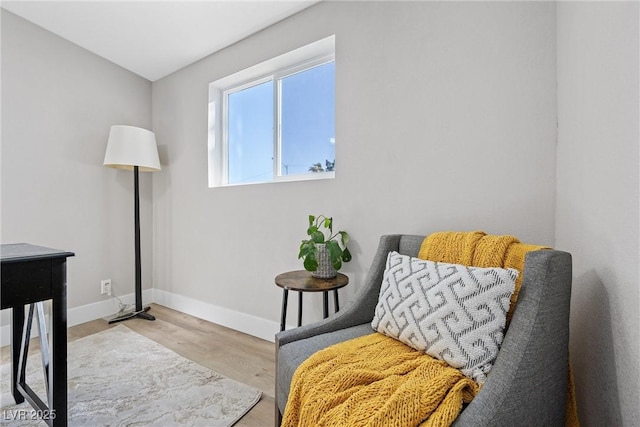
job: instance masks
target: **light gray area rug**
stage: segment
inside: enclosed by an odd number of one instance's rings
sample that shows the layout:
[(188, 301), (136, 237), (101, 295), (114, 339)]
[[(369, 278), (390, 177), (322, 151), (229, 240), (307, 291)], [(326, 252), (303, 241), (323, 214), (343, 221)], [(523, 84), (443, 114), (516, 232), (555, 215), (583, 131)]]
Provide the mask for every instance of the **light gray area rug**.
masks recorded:
[[(68, 348), (68, 405), (70, 426), (231, 426), (252, 408), (261, 398), (261, 391), (230, 379), (183, 357), (122, 325), (70, 342)], [(2, 386), (0, 400), (0, 424), (4, 426), (45, 426), (44, 421), (12, 421), (16, 414), (30, 414), (31, 407), (26, 402), (16, 406), (10, 393), (10, 364), (5, 364), (0, 367)], [(41, 397), (45, 397), (40, 353), (36, 350), (29, 358), (27, 370), (27, 382)]]

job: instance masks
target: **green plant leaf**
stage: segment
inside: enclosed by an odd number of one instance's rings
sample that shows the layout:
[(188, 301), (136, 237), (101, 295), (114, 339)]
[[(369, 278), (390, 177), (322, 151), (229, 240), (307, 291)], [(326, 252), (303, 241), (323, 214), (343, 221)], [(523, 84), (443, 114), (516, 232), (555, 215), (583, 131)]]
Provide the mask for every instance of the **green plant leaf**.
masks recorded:
[(315, 216), (311, 215), (310, 214), (308, 218), (309, 220), (309, 227), (310, 227), (314, 224), (315, 218)]
[(304, 260), (304, 264), (303, 262), (304, 268), (308, 271), (316, 271), (317, 269), (318, 263), (314, 256), (308, 255)]
[(315, 230), (311, 235), (311, 240), (315, 243), (324, 243), (325, 241), (325, 237), (323, 232)]
[(339, 231), (340, 237), (341, 235), (341, 240), (343, 247), (347, 248), (346, 247), (346, 246), (350, 239), (350, 237), (347, 232), (343, 231)]
[(312, 234), (318, 231), (318, 227), (314, 225), (311, 225), (307, 230), (307, 234), (310, 236), (314, 235)]
[(313, 253), (314, 257), (317, 250), (313, 241), (309, 240), (303, 240), (300, 246), (298, 258), (303, 258), (309, 255)]
[(342, 250), (339, 245), (337, 241), (333, 240), (331, 240), (326, 243), (326, 245), (330, 255), (331, 263), (335, 264), (336, 260), (341, 260), (342, 254)]
[(325, 216), (324, 223), (324, 227), (330, 230), (330, 234), (332, 231), (332, 218), (326, 218)]
[(351, 261), (352, 257), (352, 255), (346, 246), (342, 254), (342, 261), (347, 262)]
[(333, 266), (336, 271), (340, 270), (341, 266), (342, 266), (342, 262), (340, 258), (338, 258), (334, 263), (333, 261)]

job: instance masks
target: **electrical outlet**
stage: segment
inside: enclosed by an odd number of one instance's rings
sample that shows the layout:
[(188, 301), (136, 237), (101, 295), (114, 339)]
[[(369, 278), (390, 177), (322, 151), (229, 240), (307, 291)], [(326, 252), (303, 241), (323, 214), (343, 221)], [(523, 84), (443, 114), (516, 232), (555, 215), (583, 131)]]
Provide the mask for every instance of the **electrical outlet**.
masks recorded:
[(104, 295), (111, 295), (111, 279), (106, 279), (101, 281), (101, 294)]

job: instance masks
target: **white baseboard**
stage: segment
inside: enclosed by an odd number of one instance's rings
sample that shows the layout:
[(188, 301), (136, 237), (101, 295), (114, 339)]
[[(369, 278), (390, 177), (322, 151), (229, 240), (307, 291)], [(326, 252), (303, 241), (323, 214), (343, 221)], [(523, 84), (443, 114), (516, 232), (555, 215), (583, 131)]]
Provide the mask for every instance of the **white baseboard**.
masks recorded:
[(280, 329), (279, 323), (255, 316), (218, 306), (188, 297), (157, 289), (153, 289), (153, 301), (160, 305), (227, 327), (271, 342), (275, 342), (275, 335)]
[[(153, 302), (184, 313), (272, 342), (275, 340), (275, 335), (279, 330), (279, 323), (204, 302), (188, 297), (157, 289), (148, 289), (143, 291), (142, 298), (145, 305)], [(110, 299), (69, 309), (67, 313), (67, 323), (69, 327), (102, 318), (111, 318), (118, 312), (119, 306), (115, 297)], [(0, 346), (9, 345), (11, 334), (10, 325), (5, 325), (0, 328)], [(124, 304), (135, 305), (134, 293), (119, 297)], [(38, 329), (34, 320), (31, 336), (38, 337)], [(48, 315), (46, 321), (48, 325)]]

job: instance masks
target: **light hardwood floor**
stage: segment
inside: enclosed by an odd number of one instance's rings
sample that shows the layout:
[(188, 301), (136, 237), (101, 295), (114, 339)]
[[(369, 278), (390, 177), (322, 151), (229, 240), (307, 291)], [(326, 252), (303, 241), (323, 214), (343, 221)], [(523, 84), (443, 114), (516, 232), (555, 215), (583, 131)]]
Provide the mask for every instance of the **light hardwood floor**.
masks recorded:
[[(133, 319), (111, 325), (107, 321), (99, 319), (69, 328), (68, 339), (70, 341), (102, 331), (120, 324), (130, 328), (185, 357), (228, 377), (261, 390), (263, 394), (260, 402), (249, 411), (235, 426), (242, 427), (265, 427), (274, 425), (274, 387), (275, 363), (274, 344), (258, 338), (152, 303), (150, 313), (156, 317), (155, 321)], [(2, 362), (9, 360), (9, 347), (2, 347)], [(37, 348), (35, 341), (33, 348)]]

